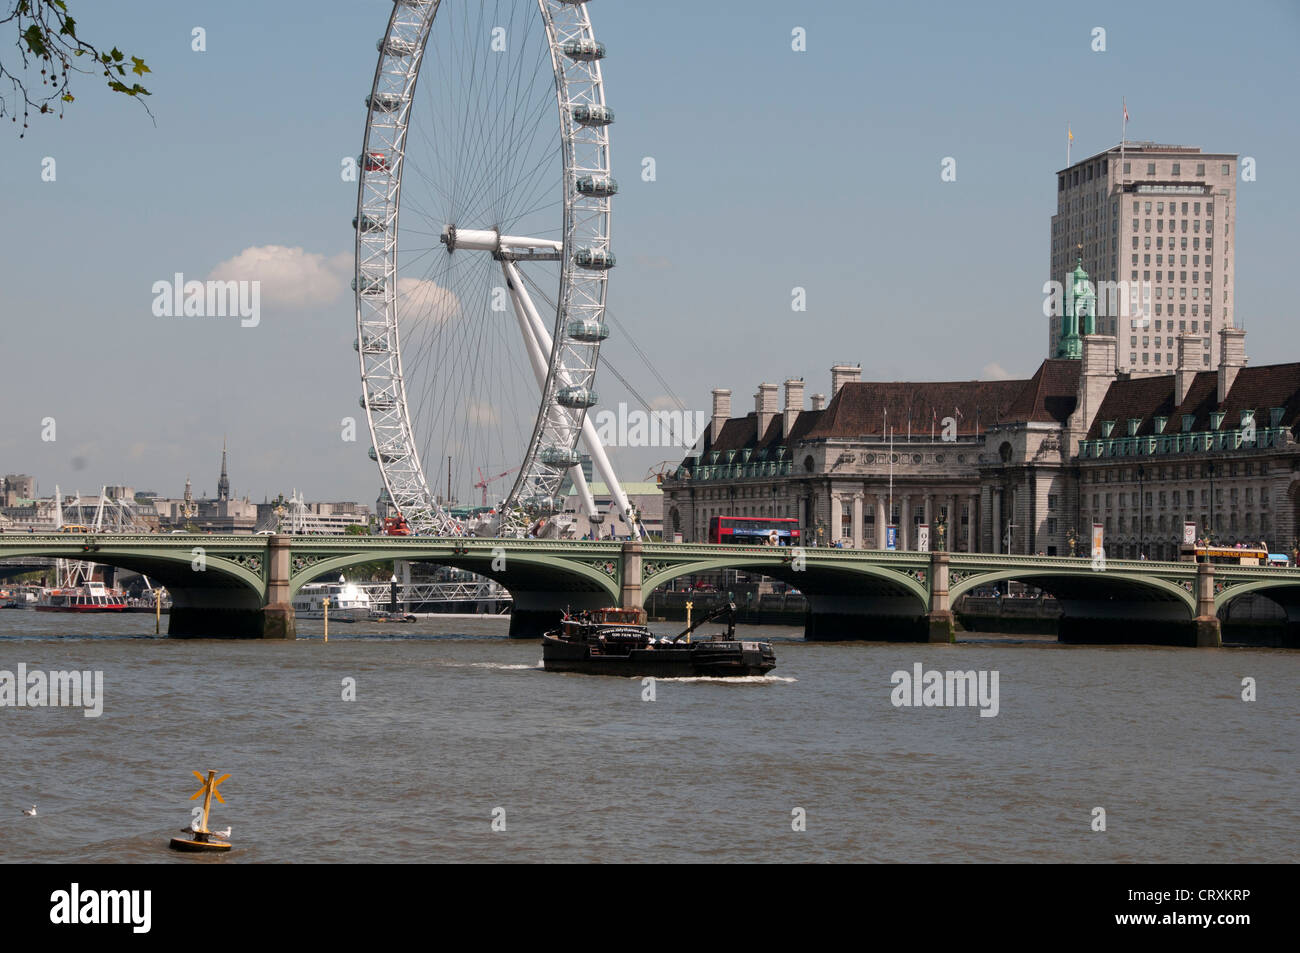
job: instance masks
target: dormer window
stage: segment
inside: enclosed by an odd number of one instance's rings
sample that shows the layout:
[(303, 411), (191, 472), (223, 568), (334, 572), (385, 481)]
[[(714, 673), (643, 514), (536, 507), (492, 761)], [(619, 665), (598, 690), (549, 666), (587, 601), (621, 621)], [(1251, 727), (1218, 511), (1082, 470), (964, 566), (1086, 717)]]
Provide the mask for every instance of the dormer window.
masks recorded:
[(1111, 437), (1114, 427), (1115, 421), (1102, 421), (1102, 434), (1105, 439)]
[(1211, 429), (1216, 431), (1220, 429), (1222, 423), (1226, 413), (1222, 411), (1211, 411)]
[(1164, 416), (1155, 416), (1153, 419), (1153, 426), (1155, 434), (1162, 434), (1168, 422), (1168, 418)]
[(1141, 418), (1129, 418), (1127, 421), (1127, 434), (1130, 436), (1135, 436), (1141, 421)]
[(1275, 428), (1279, 426), (1285, 412), (1285, 408), (1281, 407), (1270, 408), (1270, 427)]
[(1191, 433), (1195, 422), (1195, 414), (1182, 414), (1182, 433)]
[(1254, 419), (1255, 411), (1252, 409), (1248, 410), (1242, 410), (1240, 414), (1240, 428), (1245, 429), (1254, 425)]

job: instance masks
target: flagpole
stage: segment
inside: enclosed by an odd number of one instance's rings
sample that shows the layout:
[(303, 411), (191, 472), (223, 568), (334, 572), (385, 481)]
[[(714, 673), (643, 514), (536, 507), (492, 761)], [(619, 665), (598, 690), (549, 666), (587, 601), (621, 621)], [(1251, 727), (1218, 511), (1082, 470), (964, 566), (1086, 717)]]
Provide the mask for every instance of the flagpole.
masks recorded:
[(1071, 164), (1072, 129), (1069, 122), (1067, 122), (1067, 162), (1066, 167), (1068, 168)]
[(1126, 127), (1128, 116), (1126, 106), (1126, 97), (1122, 97), (1123, 114), (1122, 119), (1121, 152), (1121, 161), (1120, 176), (1121, 190), (1125, 183), (1124, 178), (1124, 160), (1126, 136)]

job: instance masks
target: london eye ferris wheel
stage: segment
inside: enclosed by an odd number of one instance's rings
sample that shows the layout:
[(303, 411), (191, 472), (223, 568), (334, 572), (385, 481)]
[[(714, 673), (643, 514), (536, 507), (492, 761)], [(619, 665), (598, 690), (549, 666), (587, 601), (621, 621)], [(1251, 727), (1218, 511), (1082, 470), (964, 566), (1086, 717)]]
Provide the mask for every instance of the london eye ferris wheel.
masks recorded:
[(610, 204), (618, 185), (610, 174), (609, 127), (613, 120), (600, 71), (606, 48), (595, 39), (584, 0), (396, 0), (382, 40), (367, 110), (354, 229), (356, 328), (364, 407), (372, 439), (370, 455), (378, 463), (390, 498), (415, 532), (457, 536), (468, 529), (436, 489), (444, 456), (485, 468), (513, 464), (514, 483), (498, 505), (492, 531), (509, 536), (565, 506), (561, 491), (571, 484), (590, 515), (598, 517), (580, 462), (585, 447), (625, 519), (632, 519), (629, 505), (586, 412), (598, 402), (594, 386), (601, 343), (606, 340), (605, 305), (609, 274), (616, 261), (610, 245)]

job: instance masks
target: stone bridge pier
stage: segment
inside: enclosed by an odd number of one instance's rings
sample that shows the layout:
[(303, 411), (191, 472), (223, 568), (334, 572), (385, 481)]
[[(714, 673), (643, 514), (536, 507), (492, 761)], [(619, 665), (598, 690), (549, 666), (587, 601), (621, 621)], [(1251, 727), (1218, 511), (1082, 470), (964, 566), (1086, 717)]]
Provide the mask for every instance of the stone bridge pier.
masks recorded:
[[(525, 589), (516, 584), (507, 584), (513, 599), (509, 637), (521, 639), (540, 639), (544, 633), (557, 628), (565, 612), (610, 607), (612, 601), (608, 593), (600, 591), (577, 591), (552, 587), (545, 589)], [(623, 543), (619, 557), (617, 577), (620, 581), (620, 598), (618, 604), (624, 608), (642, 608), (642, 544), (638, 541)]]
[(946, 643), (955, 641), (953, 615), (949, 598), (949, 558), (947, 552), (930, 552), (928, 570), (930, 585), (928, 602), (919, 594), (889, 584), (863, 578), (838, 580), (832, 587), (821, 588), (811, 580), (789, 580), (802, 586), (808, 605), (804, 626), (807, 641), (830, 641), (853, 640), (892, 642)]
[(168, 636), (182, 638), (249, 638), (291, 640), (296, 638), (295, 614), (290, 602), (291, 536), (278, 534), (269, 537), (267, 557), (267, 594), (264, 600), (254, 591), (244, 586), (220, 584), (215, 573), (202, 573), (203, 585), (185, 584), (200, 577), (190, 572), (188, 578), (164, 577), (173, 601), (168, 623)]

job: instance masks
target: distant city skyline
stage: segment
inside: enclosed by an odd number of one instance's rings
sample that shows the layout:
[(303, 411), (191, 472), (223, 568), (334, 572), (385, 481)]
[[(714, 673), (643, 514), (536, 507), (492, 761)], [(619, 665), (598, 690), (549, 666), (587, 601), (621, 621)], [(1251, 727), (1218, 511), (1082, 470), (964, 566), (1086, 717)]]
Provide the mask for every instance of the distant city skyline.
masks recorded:
[[(610, 49), (604, 76), (618, 119), (612, 131), (613, 171), (623, 186), (613, 205), (612, 333), (597, 380), (602, 407), (639, 406), (609, 371), (612, 365), (657, 408), (676, 407), (627, 339), (628, 331), (687, 409), (707, 412), (711, 387), (730, 387), (742, 403), (754, 382), (803, 377), (809, 394), (831, 391), (826, 368), (838, 361), (861, 362), (867, 381), (1028, 377), (1043, 355), (1044, 220), (1054, 212), (1070, 129), (1076, 161), (1119, 144), (1122, 100), (1128, 100), (1128, 139), (1190, 144), (1253, 159), (1256, 180), (1236, 183), (1234, 317), (1258, 363), (1300, 358), (1300, 332), (1287, 317), (1300, 183), (1287, 172), (1300, 147), (1293, 51), (1300, 15), (1293, 3), (1264, 3), (1237, 17), (1207, 3), (1065, 7), (939, 3), (875, 10), (843, 0), (804, 10), (777, 3), (591, 5), (596, 34)], [(257, 501), (296, 486), (310, 499), (373, 503), (381, 486), (360, 411), (351, 280), (355, 185), (339, 180), (340, 160), (359, 153), (366, 97), (387, 12), (382, 5), (288, 0), (271, 7), (245, 0), (199, 9), (153, 0), (76, 0), (79, 32), (126, 44), (149, 62), (156, 120), (83, 78), (63, 120), (36, 118), (25, 140), (13, 133), (0, 154), (8, 201), (3, 256), (6, 283), (0, 472), (32, 474), (45, 494), (119, 483), (177, 496), (188, 473), (212, 492), (225, 433), (236, 491)], [(261, 274), (260, 320), (157, 316), (154, 283), (242, 276)], [(633, 482), (678, 448), (611, 448), (623, 478)], [(476, 460), (456, 464), (454, 494), (473, 500)], [(361, 422), (356, 441), (340, 439), (346, 417)], [(193, 28), (206, 30), (206, 51), (190, 48)], [(42, 181), (44, 159), (57, 160), (57, 178)], [(792, 311), (794, 289), (804, 289), (806, 311)], [(640, 176), (645, 157), (655, 159), (655, 180)], [(806, 50), (792, 49), (793, 30), (806, 32)]]

